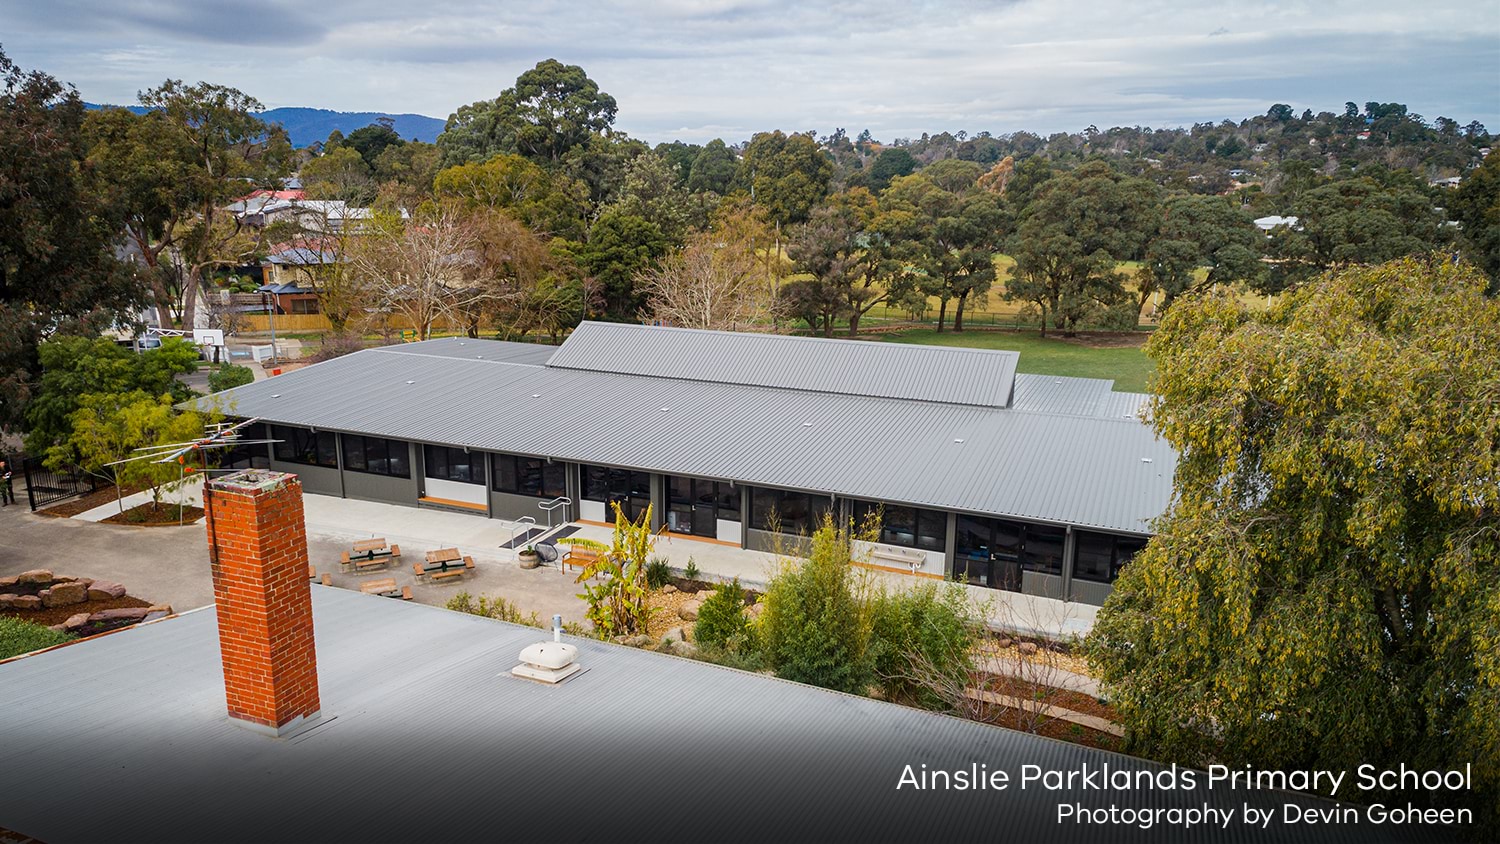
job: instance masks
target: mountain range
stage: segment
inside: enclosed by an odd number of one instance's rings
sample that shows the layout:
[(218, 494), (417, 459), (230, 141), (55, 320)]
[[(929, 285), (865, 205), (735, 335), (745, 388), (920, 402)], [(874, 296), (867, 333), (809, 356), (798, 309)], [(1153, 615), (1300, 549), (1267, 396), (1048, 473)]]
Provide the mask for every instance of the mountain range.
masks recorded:
[[(394, 121), (394, 129), (403, 139), (433, 142), (445, 127), (446, 120), (417, 114), (392, 114), (372, 112), (347, 112), (313, 108), (289, 107), (272, 109), (259, 113), (259, 117), (267, 123), (280, 123), (286, 130), (294, 147), (303, 147), (325, 140), (335, 128), (346, 135), (353, 131), (375, 123), (380, 118), (389, 118)], [(85, 103), (88, 109), (120, 107)], [(123, 106), (139, 114), (147, 109), (140, 106)]]

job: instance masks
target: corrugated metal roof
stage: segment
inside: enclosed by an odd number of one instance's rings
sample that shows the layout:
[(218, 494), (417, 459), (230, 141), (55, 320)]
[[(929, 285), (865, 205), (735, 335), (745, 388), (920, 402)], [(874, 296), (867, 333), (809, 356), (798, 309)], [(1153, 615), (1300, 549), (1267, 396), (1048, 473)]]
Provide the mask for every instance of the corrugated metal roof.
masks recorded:
[[(1130, 827), (1058, 823), (1056, 806), (1215, 807), (1236, 811), (1242, 802), (1280, 814), (1280, 804), (1331, 805), (1279, 792), (1207, 789), (1201, 774), (1194, 790), (1021, 790), (1021, 765), (1066, 771), (1085, 767), (1160, 771), (1162, 766), (1116, 754), (698, 662), (577, 638), (584, 672), (555, 688), (510, 677), (520, 649), (545, 637), (544, 632), (439, 609), (313, 586), (313, 604), (322, 724), (279, 741), (231, 724), (226, 715), (216, 616), (210, 608), (0, 665), (0, 747), (0, 826), (49, 842), (477, 841), (852, 841), (1023, 841), (1031, 843), (1115, 841)], [(1227, 830), (1162, 824), (1149, 830), (1151, 841), (1379, 841), (1411, 836), (1413, 827), (1281, 825), (1268, 829), (1234, 822)], [(1005, 791), (896, 790), (906, 765), (921, 769), (1007, 771), (1013, 784)]]
[(1018, 353), (1006, 351), (886, 343), (608, 323), (585, 322), (576, 328), (547, 365), (552, 367), (865, 396), (871, 396), (997, 407), (1009, 405)]
[(390, 352), (448, 358), (482, 360), (540, 366), (545, 364), (558, 350), (557, 346), (540, 344), (476, 339), (463, 337), (446, 337), (385, 347), (381, 350)]
[(221, 393), (226, 412), (288, 424), (746, 483), (1143, 534), (1170, 501), (1176, 453), (1143, 424), (1125, 420), (606, 373), (496, 361), (497, 356), (521, 353), (510, 345), (489, 354), (490, 341), (465, 340), (461, 346), (447, 340), (367, 350)]

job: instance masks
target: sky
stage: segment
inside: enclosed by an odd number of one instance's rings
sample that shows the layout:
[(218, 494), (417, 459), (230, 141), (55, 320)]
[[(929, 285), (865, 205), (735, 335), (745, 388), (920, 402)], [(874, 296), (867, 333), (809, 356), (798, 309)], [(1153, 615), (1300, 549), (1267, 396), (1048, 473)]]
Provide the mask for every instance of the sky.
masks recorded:
[(862, 2), (803, 0), (508, 0), (235, 0), (0, 0), (0, 47), (23, 68), (38, 68), (74, 85), (89, 102), (124, 104), (169, 77), (241, 88), (269, 107), (304, 106), (350, 111), (412, 112), (444, 118), (460, 105), (495, 97), (521, 73), (547, 57), (579, 65), (620, 105), (615, 127), (647, 141), (743, 141), (759, 130), (871, 132), (879, 140), (956, 130), (1043, 133), (1120, 125), (1166, 127), (1252, 116), (1277, 103), (1338, 113), (1346, 101), (1401, 102), (1430, 121), (1439, 115), (1500, 129), (1500, 0), (1416, 3), (1411, 0), (1271, 0), (1200, 4), (1173, 0), (1065, 0)]

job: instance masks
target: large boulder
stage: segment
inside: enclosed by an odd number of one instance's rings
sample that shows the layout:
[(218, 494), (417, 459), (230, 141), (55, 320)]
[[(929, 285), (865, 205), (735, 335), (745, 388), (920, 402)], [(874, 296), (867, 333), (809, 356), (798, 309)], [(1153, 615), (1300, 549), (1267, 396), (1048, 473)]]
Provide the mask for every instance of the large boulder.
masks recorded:
[(698, 653), (698, 648), (693, 643), (678, 641), (673, 641), (658, 649), (662, 652), (686, 658), (695, 658)]
[(30, 570), (21, 573), (16, 577), (17, 583), (26, 584), (48, 584), (52, 583), (54, 579), (53, 574), (50, 570)]
[(68, 632), (74, 631), (82, 627), (88, 623), (90, 619), (90, 613), (79, 613), (71, 616), (63, 623), (63, 629)]
[(678, 608), (678, 614), (679, 618), (685, 621), (695, 621), (697, 618), (702, 606), (702, 600), (693, 600), (685, 603)]
[(6, 609), (11, 607), (11, 602), (19, 596), (13, 593), (5, 593), (0, 595), (0, 609)]
[(1036, 643), (1030, 642), (1023, 642), (1018, 645), (1018, 651), (1024, 655), (1035, 655), (1038, 651), (1038, 647)]
[(683, 642), (687, 641), (687, 636), (683, 627), (679, 626), (666, 631), (663, 635), (661, 642), (665, 644), (671, 641)]
[(54, 585), (50, 588), (41, 592), (43, 606), (50, 608), (69, 606), (86, 602), (88, 598), (88, 586), (78, 582), (62, 582)]
[(122, 598), (127, 594), (125, 587), (119, 583), (103, 580), (97, 580), (90, 585), (88, 591), (89, 600), (108, 600)]
[(11, 608), (19, 610), (40, 610), (43, 606), (40, 598), (36, 596), (18, 596), (10, 599), (10, 604)]
[(0, 592), (7, 591), (18, 582), (18, 576), (9, 576), (7, 577), (0, 577)]

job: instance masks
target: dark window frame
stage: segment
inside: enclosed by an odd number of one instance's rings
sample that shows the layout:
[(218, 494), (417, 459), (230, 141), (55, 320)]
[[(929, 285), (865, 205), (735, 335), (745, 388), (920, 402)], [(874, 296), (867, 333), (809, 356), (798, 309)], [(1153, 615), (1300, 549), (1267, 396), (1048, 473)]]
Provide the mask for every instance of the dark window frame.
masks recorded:
[[(752, 491), (749, 527), (756, 530), (771, 531), (769, 516), (772, 510), (777, 514), (779, 532), (785, 535), (811, 535), (821, 523), (824, 515), (833, 511), (835, 505), (830, 497), (821, 494), (761, 487), (753, 487)], [(788, 518), (788, 509), (792, 509), (792, 517)], [(766, 498), (775, 498), (767, 505)], [(796, 505), (794, 509), (786, 505)]]
[[(492, 456), (491, 488), (497, 492), (547, 499), (566, 497), (566, 464), (559, 461), (549, 461), (545, 458), (538, 458), (507, 454), (496, 454)], [(534, 477), (536, 482), (532, 484), (528, 480)]]
[[(1114, 582), (1118, 577), (1120, 572), (1145, 545), (1148, 540), (1143, 537), (1101, 533), (1090, 531), (1075, 531), (1073, 578), (1087, 582), (1109, 584)], [(1106, 572), (1102, 578), (1095, 570), (1086, 569), (1082, 566), (1084, 545), (1099, 540), (1107, 544), (1107, 548), (1096, 549), (1105, 551), (1104, 560)]]
[(271, 425), (271, 438), (275, 440), (273, 453), (275, 461), (339, 469), (337, 439), (337, 433), (330, 431), (321, 431), (293, 426)]
[[(341, 435), (341, 442), (344, 470), (387, 477), (410, 479), (411, 475), (409, 444), (405, 441), (362, 435)], [(371, 454), (380, 454), (378, 460), (384, 463), (383, 468), (371, 468)], [(357, 446), (360, 456), (354, 459), (351, 453)], [(400, 471), (393, 468), (394, 463)], [(393, 458), (392, 454), (400, 455)]]
[(856, 500), (852, 511), (855, 528), (862, 527), (869, 515), (878, 508), (882, 515), (878, 543), (925, 551), (946, 552), (948, 515), (946, 511), (880, 502)]
[[(488, 462), (484, 452), (474, 451), (465, 452), (463, 448), (423, 444), (423, 470), (425, 478), (434, 480), (473, 484), (482, 486), (486, 484), (486, 466)], [(462, 463), (456, 463), (452, 459), (454, 455), (462, 455)], [(467, 471), (461, 472), (457, 471), (460, 465)], [(435, 468), (441, 474), (434, 474)]]

